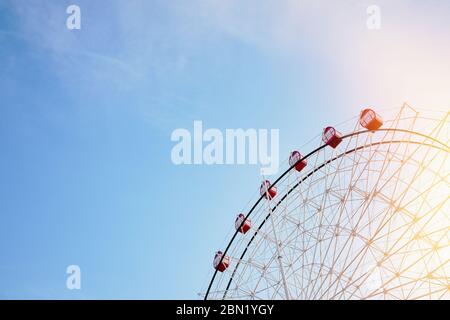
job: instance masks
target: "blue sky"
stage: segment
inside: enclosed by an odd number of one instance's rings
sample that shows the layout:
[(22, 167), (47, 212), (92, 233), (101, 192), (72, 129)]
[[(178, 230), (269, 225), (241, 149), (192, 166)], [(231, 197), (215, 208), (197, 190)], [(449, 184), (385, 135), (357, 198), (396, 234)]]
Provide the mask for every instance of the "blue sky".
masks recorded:
[[(371, 31), (366, 28), (366, 8), (371, 2), (349, 0), (331, 4), (327, 1), (170, 1), (1, 1), (0, 6), (0, 148), (0, 298), (131, 299), (196, 298), (211, 276), (213, 252), (224, 246), (233, 226), (233, 219), (256, 195), (260, 179), (258, 166), (175, 166), (170, 159), (172, 131), (178, 128), (192, 129), (194, 120), (202, 120), (206, 128), (280, 128), (280, 158), (285, 159), (290, 150), (303, 144), (319, 133), (323, 126), (341, 122), (356, 115), (362, 106), (373, 105), (381, 109), (400, 106), (404, 101), (423, 108), (448, 109), (450, 76), (450, 4), (445, 1), (377, 1), (382, 13), (381, 30)], [(82, 290), (67, 290), (65, 268), (72, 264), (80, 265), (82, 273)], [(82, 30), (67, 30), (65, 23), (69, 4), (79, 4), (82, 14)]]

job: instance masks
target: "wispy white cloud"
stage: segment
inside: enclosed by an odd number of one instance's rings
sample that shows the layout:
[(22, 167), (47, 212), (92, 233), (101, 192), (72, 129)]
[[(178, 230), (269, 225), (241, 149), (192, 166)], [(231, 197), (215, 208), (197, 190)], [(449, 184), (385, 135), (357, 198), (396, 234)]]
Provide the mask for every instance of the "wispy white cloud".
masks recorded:
[(440, 108), (445, 107), (450, 102), (450, 92), (446, 89), (450, 81), (450, 41), (450, 26), (447, 21), (450, 14), (450, 5), (441, 1), (419, 2), (405, 0), (395, 1), (378, 0), (374, 3), (381, 8), (381, 29), (377, 31), (367, 30), (366, 23), (368, 16), (366, 9), (374, 1), (298, 1), (294, 0), (280, 1), (246, 1), (194, 0), (187, 6), (181, 6), (177, 8), (179, 15), (208, 26), (210, 32), (222, 32), (237, 40), (250, 44), (270, 54), (281, 57), (295, 65), (304, 63), (299, 56), (303, 53), (314, 56), (321, 66), (327, 68), (331, 77), (336, 80), (336, 89), (340, 88), (343, 94), (355, 96), (354, 101), (362, 102), (371, 100), (388, 105), (398, 105), (405, 101), (415, 104)]
[[(13, 29), (0, 32), (0, 41), (9, 41), (14, 38), (24, 43), (28, 54), (36, 55), (45, 61), (48, 72), (58, 77), (62, 85), (78, 94), (85, 92), (91, 97), (94, 90), (107, 99), (109, 91), (112, 95), (120, 91), (129, 95), (129, 106), (139, 111), (148, 122), (159, 127), (166, 125), (182, 115), (194, 112), (195, 108), (189, 98), (171, 88), (170, 78), (177, 72), (184, 69), (188, 63), (188, 59), (182, 47), (186, 43), (179, 33), (181, 27), (177, 21), (170, 22), (171, 17), (170, 7), (160, 22), (154, 20), (159, 15), (148, 1), (120, 2), (110, 2), (107, 8), (101, 8), (102, 4), (93, 4), (87, 1), (79, 1), (82, 14), (82, 30), (67, 30), (65, 22), (67, 17), (65, 4), (61, 2), (32, 2), (19, 0), (9, 2), (9, 9), (15, 16), (16, 22)], [(179, 108), (180, 101), (184, 101), (184, 107)]]
[[(81, 32), (72, 32), (65, 29), (65, 6), (58, 2), (40, 2), (10, 1), (19, 17), (19, 32), (36, 48), (49, 54), (53, 63), (53, 70), (72, 85), (74, 76), (87, 86), (103, 84), (122, 89), (139, 88), (143, 94), (150, 83), (168, 83), (190, 65), (192, 56), (204, 47), (205, 41), (211, 38), (226, 39), (244, 43), (275, 57), (279, 57), (294, 65), (301, 65), (305, 63), (300, 56), (310, 55), (335, 78), (337, 87), (343, 92), (354, 91), (355, 100), (374, 100), (371, 94), (383, 94), (384, 103), (400, 103), (405, 100), (422, 104), (441, 104), (450, 99), (445, 84), (449, 83), (450, 65), (447, 58), (450, 53), (448, 38), (450, 33), (443, 17), (448, 17), (448, 5), (431, 2), (427, 5), (405, 0), (395, 1), (376, 1), (382, 11), (382, 29), (372, 33), (366, 27), (368, 1), (309, 1), (287, 0), (249, 1), (193, 0), (164, 2), (154, 1), (130, 1), (110, 2), (103, 11), (88, 2), (81, 1), (83, 23)], [(180, 99), (181, 94), (160, 85), (161, 95), (140, 98), (144, 104), (150, 100), (161, 107), (159, 111), (149, 109), (148, 114), (157, 114), (169, 122), (181, 110), (168, 107)], [(195, 112), (192, 101), (187, 101), (192, 108), (189, 112)], [(185, 95), (181, 99), (190, 100)]]

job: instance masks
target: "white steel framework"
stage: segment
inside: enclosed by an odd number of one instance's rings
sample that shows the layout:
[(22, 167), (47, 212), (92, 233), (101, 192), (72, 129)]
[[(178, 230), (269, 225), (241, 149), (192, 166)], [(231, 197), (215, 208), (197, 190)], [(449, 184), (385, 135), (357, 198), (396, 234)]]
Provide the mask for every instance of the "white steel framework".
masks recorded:
[(381, 130), (367, 131), (354, 120), (349, 131), (337, 129), (343, 133), (343, 142), (335, 149), (323, 145), (305, 156), (309, 164), (300, 173), (290, 167), (275, 183), (279, 194), (273, 199), (259, 198), (246, 216), (252, 219), (252, 228), (246, 235), (235, 232), (224, 253), (232, 258), (230, 266), (224, 273), (215, 272), (204, 295), (204, 299), (450, 299), (450, 230), (448, 141), (449, 135), (449, 112), (428, 117), (405, 104), (391, 120), (385, 121)]

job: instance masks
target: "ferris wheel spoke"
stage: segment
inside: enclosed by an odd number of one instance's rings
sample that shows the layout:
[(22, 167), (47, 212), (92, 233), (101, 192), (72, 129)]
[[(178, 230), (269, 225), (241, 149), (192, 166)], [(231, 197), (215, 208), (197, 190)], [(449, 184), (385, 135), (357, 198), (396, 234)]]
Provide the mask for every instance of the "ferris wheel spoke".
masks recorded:
[[(350, 186), (346, 186), (346, 192), (342, 199), (341, 205), (341, 209), (339, 211), (339, 216), (338, 221), (339, 221), (343, 211), (348, 212), (343, 204), (349, 200), (348, 198), (352, 193), (350, 192), (352, 183), (353, 183), (354, 177), (356, 173), (356, 169), (359, 164), (360, 160), (364, 157), (360, 156), (357, 161), (356, 159), (355, 161), (356, 156), (353, 156), (354, 160), (355, 162), (356, 160), (355, 166), (352, 167), (352, 170), (349, 181)], [(335, 249), (333, 252), (332, 266), (326, 276), (327, 277), (332, 273), (335, 266), (336, 261), (335, 258), (336, 249), (336, 245), (335, 245)], [(326, 250), (325, 256), (327, 256), (332, 244), (332, 241), (330, 241), (328, 246)], [(325, 281), (321, 281), (321, 284), (317, 291), (318, 294), (322, 288), (323, 284), (324, 286)], [(361, 170), (361, 171), (357, 179), (359, 179), (365, 170)], [(364, 145), (369, 139), (370, 141), (371, 136), (366, 138)], [(319, 278), (318, 277), (315, 282), (319, 281), (318, 280)], [(368, 163), (369, 162), (366, 162), (366, 167)], [(330, 278), (330, 283), (331, 281), (331, 276)], [(316, 296), (314, 294), (313, 298)], [(362, 151), (361, 156), (363, 153)], [(336, 244), (337, 242), (334, 243)]]
[[(383, 259), (386, 259), (400, 253), (403, 248), (409, 245), (409, 242), (406, 243), (401, 246), (401, 247), (394, 251), (393, 249), (395, 245), (394, 243), (394, 245), (389, 252)], [(383, 287), (384, 286), (395, 279), (396, 278), (392, 278), (385, 283), (383, 283)], [(380, 261), (379, 263), (381, 266), (384, 261)], [(415, 264), (413, 264), (408, 267), (410, 267)], [(405, 270), (401, 271), (404, 272)], [(404, 235), (403, 233), (402, 237)], [(422, 228), (423, 230), (423, 227)]]
[[(387, 254), (385, 254), (385, 257), (390, 257), (394, 256), (399, 253), (397, 252), (399, 251), (410, 243), (406, 242), (408, 243), (405, 244), (395, 252), (393, 252), (393, 249), (395, 245), (388, 251), (387, 250)], [(402, 239), (407, 231), (407, 229), (403, 234), (399, 236), (399, 239)], [(379, 261), (381, 262), (378, 262), (381, 267), (383, 261)], [(412, 223), (408, 226), (410, 227), (413, 223)], [(398, 242), (397, 240), (396, 243)]]

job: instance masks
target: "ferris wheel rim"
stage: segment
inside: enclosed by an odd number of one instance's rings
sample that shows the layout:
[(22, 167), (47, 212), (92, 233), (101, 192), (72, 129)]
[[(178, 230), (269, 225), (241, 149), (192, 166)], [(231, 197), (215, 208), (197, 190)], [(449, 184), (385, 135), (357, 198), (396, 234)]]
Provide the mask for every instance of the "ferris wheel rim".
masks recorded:
[[(450, 147), (445, 143), (435, 138), (425, 134), (411, 130), (394, 128), (380, 128), (375, 130), (366, 130), (356, 131), (342, 136), (342, 140), (344, 140), (361, 134), (375, 132), (397, 132), (410, 134), (430, 140), (441, 145), (441, 147), (431, 144), (425, 144), (427, 146), (436, 148), (445, 152), (450, 152)], [(283, 178), (294, 168), (296, 164), (312, 156), (326, 147), (327, 147), (327, 144), (323, 144), (307, 154), (300, 159), (296, 163), (285, 170), (271, 185), (271, 187), (275, 186)], [(349, 153), (354, 152), (367, 146), (391, 143), (395, 141), (381, 141), (379, 142), (357, 147), (350, 151), (346, 151), (338, 156), (342, 156)], [(204, 300), (207, 300), (213, 284), (219, 270), (215, 270), (205, 294)], [(260, 196), (251, 208), (242, 223), (244, 223), (250, 216), (265, 196)], [(239, 232), (236, 230), (223, 253), (222, 260), (223, 259), (233, 243)], [(424, 144), (424, 142), (419, 142), (404, 140), (397, 140), (396, 143), (407, 143)], [(231, 276), (224, 293), (224, 297), (229, 289), (233, 276)], [(258, 228), (259, 229), (270, 215), (270, 212), (266, 217), (263, 222)], [(329, 159), (319, 166), (319, 167), (331, 162)], [(309, 176), (316, 172), (318, 168), (316, 168), (310, 172)], [(256, 232), (252, 237), (250, 241), (251, 243), (256, 235)], [(284, 200), (280, 200), (276, 206), (277, 206)], [(288, 193), (287, 193), (281, 198), (284, 199)], [(237, 265), (233, 272), (233, 275), (236, 270)], [(295, 187), (299, 185), (298, 182)], [(247, 250), (247, 246), (245, 250)]]

